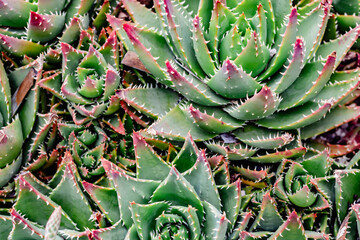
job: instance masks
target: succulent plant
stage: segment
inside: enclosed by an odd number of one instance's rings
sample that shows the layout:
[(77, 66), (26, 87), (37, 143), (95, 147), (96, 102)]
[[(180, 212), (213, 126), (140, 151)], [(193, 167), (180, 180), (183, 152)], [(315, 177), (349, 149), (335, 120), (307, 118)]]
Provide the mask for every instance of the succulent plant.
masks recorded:
[[(0, 90), (1, 94), (0, 99), (0, 180), (0, 188), (4, 187), (20, 169), (22, 164), (22, 147), (24, 142), (28, 137), (33, 127), (37, 113), (39, 98), (39, 88), (36, 86), (32, 88), (33, 83), (40, 81), (42, 74), (42, 68), (43, 60), (40, 58), (30, 64), (15, 70), (10, 73), (6, 71), (2, 62), (0, 60)], [(30, 86), (32, 89), (27, 95), (25, 89)]]
[(49, 2), (43, 1), (33, 1), (29, 2), (21, 0), (10, 1), (8, 0), (2, 0), (0, 4), (0, 48), (14, 56), (19, 57), (37, 57), (41, 53), (47, 50), (50, 45), (55, 45), (59, 42), (76, 43), (80, 36), (81, 29), (86, 29), (93, 18), (92, 24), (98, 28), (104, 25), (105, 13), (110, 13), (110, 1), (93, 1), (95, 0), (79, 1), (74, 0), (68, 1), (53, 1)]
[(103, 115), (107, 115), (114, 114), (120, 107), (119, 98), (114, 95), (116, 89), (120, 88), (119, 61), (118, 43), (114, 32), (110, 35), (102, 46), (97, 46), (99, 45), (87, 31), (81, 31), (82, 37), (77, 49), (64, 42), (61, 43), (62, 59), (62, 69), (49, 73), (49, 76), (41, 80), (38, 85), (52, 93), (59, 99), (64, 100), (68, 103), (68, 109), (73, 119), (74, 123), (79, 125)]
[(326, 199), (320, 193), (314, 192), (314, 187), (311, 182), (312, 178), (317, 177), (324, 177), (328, 174), (329, 166), (327, 151), (307, 158), (300, 163), (287, 160), (284, 160), (280, 165), (277, 174), (277, 179), (274, 185), (274, 191), (276, 196), (280, 199), (301, 208), (309, 208), (314, 211), (323, 210), (329, 208), (330, 205)]
[[(108, 15), (108, 21), (117, 32), (131, 56), (137, 55), (142, 64), (128, 64), (150, 73), (161, 84), (162, 98), (145, 98), (145, 92), (161, 91), (146, 87), (140, 90), (128, 88), (118, 91), (118, 96), (129, 105), (157, 120), (143, 133), (176, 141), (184, 141), (189, 130), (196, 141), (216, 140), (207, 143), (209, 148), (230, 158), (238, 160), (246, 158), (258, 162), (280, 162), (285, 157), (297, 158), (306, 152), (299, 139), (308, 139), (359, 117), (359, 107), (350, 106), (346, 99), (359, 86), (359, 74), (358, 70), (344, 72), (334, 71), (359, 35), (359, 27), (354, 28), (330, 42), (322, 42), (331, 7), (331, 1), (302, 1), (292, 8), (289, 1), (214, 1), (213, 5), (205, 1), (187, 1), (167, 0), (154, 2), (155, 14), (134, 0), (123, 0), (124, 5), (134, 22), (128, 22)], [(156, 101), (160, 103), (171, 101), (175, 107), (158, 110), (147, 103)], [(183, 98), (165, 97), (167, 92), (169, 96), (173, 91), (180, 93)]]
[[(9, 213), (4, 212), (0, 214), (2, 221), (0, 232), (4, 239), (43, 239), (50, 235), (55, 239), (153, 239), (167, 239), (173, 237), (191, 239), (330, 239), (330, 234), (335, 237), (351, 237), (358, 233), (356, 223), (358, 207), (356, 203), (358, 190), (357, 182), (360, 154), (355, 155), (345, 170), (328, 157), (327, 151), (321, 154), (306, 153), (305, 158), (297, 161), (284, 160), (280, 165), (276, 174), (271, 174), (272, 169), (267, 169), (268, 185), (263, 188), (254, 189), (247, 193), (241, 190), (243, 183), (240, 179), (230, 183), (228, 162), (220, 157), (205, 157), (205, 150), (199, 150), (189, 135), (182, 148), (178, 150), (174, 149), (165, 156), (165, 160), (156, 153), (139, 133), (133, 133), (136, 172), (128, 171), (118, 162), (100, 159), (108, 177), (92, 183), (82, 180), (70, 152), (66, 151), (52, 179), (45, 184), (29, 172), (23, 172), (16, 178), (17, 199)], [(259, 178), (255, 170), (246, 174), (248, 178)], [(35, 204), (38, 211), (33, 211)], [(316, 201), (310, 202), (315, 197)]]

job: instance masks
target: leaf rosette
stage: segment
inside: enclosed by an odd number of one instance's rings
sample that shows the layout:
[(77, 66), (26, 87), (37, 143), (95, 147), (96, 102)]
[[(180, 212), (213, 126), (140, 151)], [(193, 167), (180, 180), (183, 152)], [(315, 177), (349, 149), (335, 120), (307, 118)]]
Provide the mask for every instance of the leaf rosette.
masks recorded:
[[(216, 184), (211, 168), (204, 151), (199, 152), (193, 142), (188, 139), (176, 158), (172, 167), (164, 161), (150, 148), (139, 134), (134, 133), (134, 144), (136, 155), (137, 169), (136, 176), (132, 176), (109, 161), (103, 160), (103, 166), (117, 194), (119, 205), (121, 221), (128, 230), (127, 236), (131, 239), (169, 239), (173, 238), (184, 239), (224, 239), (234, 225), (239, 214), (240, 200), (240, 181), (231, 184), (221, 185)], [(226, 201), (228, 196), (232, 196), (232, 201)]]
[[(106, 0), (102, 5), (102, 1), (87, 0), (83, 1), (69, 0), (71, 1), (48, 1), (0, 0), (0, 48), (14, 56), (19, 57), (27, 56), (33, 58), (39, 56), (39, 54), (47, 50), (50, 46), (55, 45), (59, 42), (65, 42), (71, 44), (75, 43), (79, 40), (81, 29), (87, 29), (90, 24), (90, 20), (93, 18), (92, 25), (100, 27), (104, 21), (100, 21), (99, 18), (105, 18), (105, 13), (109, 12), (110, 8), (110, 3)], [(98, 8), (99, 14), (95, 15), (95, 8)], [(48, 55), (51, 56), (51, 51)]]
[(72, 116), (75, 123), (80, 124), (103, 115), (109, 115), (115, 113), (120, 107), (119, 98), (114, 95), (116, 89), (120, 88), (120, 77), (118, 72), (119, 68), (118, 61), (118, 43), (114, 32), (109, 36), (101, 47), (92, 40), (92, 36), (85, 31), (82, 31), (83, 37), (77, 49), (66, 43), (61, 43), (61, 49), (63, 58), (61, 71), (56, 71), (55, 73), (39, 82), (39, 85), (52, 93), (57, 97), (68, 102), (68, 109)]
[[(318, 176), (324, 177), (327, 173), (328, 166), (327, 165), (327, 155), (323, 153), (314, 156), (300, 163), (288, 160), (284, 160), (279, 166), (277, 174), (277, 179), (274, 185), (273, 190), (276, 197), (281, 201), (288, 203), (290, 203), (296, 207), (314, 211), (321, 211), (331, 207), (329, 201), (319, 192), (313, 184), (312, 180)], [(319, 169), (318, 172), (313, 169)]]
[[(264, 163), (279, 163), (285, 158), (297, 158), (305, 153), (300, 141), (292, 141), (298, 136), (304, 141), (359, 117), (359, 108), (351, 105), (348, 99), (359, 85), (359, 70), (348, 72), (336, 71), (337, 67), (359, 36), (360, 27), (355, 27), (332, 41), (323, 41), (333, 2), (328, 0), (306, 1), (255, 1), (249, 0), (215, 1), (161, 0), (154, 1), (154, 11), (150, 11), (134, 0), (123, 0), (124, 5), (132, 21), (126, 21), (107, 15), (110, 24), (117, 32), (130, 56), (137, 56), (144, 66), (129, 61), (124, 64), (149, 72), (160, 85), (163, 92), (175, 91), (182, 95), (183, 103), (160, 113), (146, 104), (146, 99), (138, 97), (133, 100), (133, 96), (155, 91), (147, 87), (140, 93), (137, 89), (127, 88), (125, 94), (120, 92), (119, 96), (128, 104), (133, 107), (141, 106), (143, 112), (157, 120), (146, 130), (156, 138), (160, 137), (175, 141), (184, 141), (189, 130), (196, 141), (205, 141), (213, 139), (228, 138), (220, 143), (226, 144), (211, 143), (209, 148), (214, 152), (225, 154), (232, 160), (246, 160)], [(172, 128), (174, 121), (181, 123)]]

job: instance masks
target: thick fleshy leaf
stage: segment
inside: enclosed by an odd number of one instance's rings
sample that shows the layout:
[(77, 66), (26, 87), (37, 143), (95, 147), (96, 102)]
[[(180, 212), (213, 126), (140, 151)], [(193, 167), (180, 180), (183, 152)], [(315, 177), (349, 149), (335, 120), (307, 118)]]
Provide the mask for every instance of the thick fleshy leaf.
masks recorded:
[(285, 32), (284, 31), (283, 35), (279, 34), (278, 39), (275, 39), (275, 48), (277, 52), (277, 53), (270, 62), (269, 65), (266, 70), (259, 78), (260, 80), (265, 79), (273, 74), (278, 70), (280, 69), (287, 59), (289, 55), (292, 48), (292, 43), (295, 42), (297, 33), (297, 11), (294, 7), (291, 11)]
[(21, 151), (23, 142), (23, 136), (21, 123), (19, 118), (17, 117), (13, 120), (14, 121), (5, 127), (1, 128), (0, 133), (0, 168), (3, 168), (14, 161), (19, 155)]
[(261, 206), (260, 211), (256, 217), (256, 218), (250, 229), (250, 231), (252, 231), (256, 229), (258, 231), (274, 231), (278, 229), (283, 223), (284, 222), (277, 209), (276, 205), (275, 200), (271, 197), (269, 192), (266, 192), (263, 198)]
[[(300, 36), (304, 39), (305, 47), (305, 63), (314, 55), (320, 44), (325, 31), (331, 5), (328, 1), (323, 1), (322, 4), (315, 3), (317, 8), (310, 12), (306, 17), (299, 21), (298, 30), (298, 36)], [(308, 30), (311, 29), (311, 31)]]
[(90, 221), (89, 220), (92, 214), (91, 208), (85, 196), (82, 192), (80, 186), (75, 177), (73, 173), (69, 164), (67, 164), (65, 168), (63, 176), (61, 181), (50, 195), (50, 199), (61, 206), (64, 212), (66, 212), (69, 216), (77, 225), (78, 229), (84, 230), (87, 228), (93, 228), (95, 223)]
[(112, 224), (114, 224), (120, 220), (120, 215), (119, 208), (116, 191), (112, 188), (109, 188), (95, 185), (84, 181), (83, 183), (82, 183), (86, 191), (96, 203), (101, 210)]
[(197, 160), (197, 156), (199, 151), (190, 134), (191, 133), (189, 133), (181, 149), (178, 153), (174, 160), (172, 162), (173, 164), (180, 173), (184, 172), (189, 169), (194, 165)]
[(35, 12), (31, 12), (30, 15), (28, 26), (27, 37), (32, 40), (36, 42), (40, 42), (42, 43), (47, 42), (57, 37), (62, 30), (65, 22), (65, 16), (64, 14), (56, 15), (58, 14), (47, 15), (39, 14)]
[(250, 148), (246, 145), (240, 143), (228, 144), (212, 142), (209, 142), (205, 145), (213, 152), (221, 154), (225, 156), (230, 160), (241, 160), (246, 159), (252, 156), (256, 153), (257, 149), (251, 148)]
[(205, 220), (203, 229), (206, 239), (216, 240), (220, 240), (225, 238), (229, 221), (226, 218), (225, 214), (221, 214), (221, 212), (216, 208), (212, 205), (205, 201), (203, 203), (205, 215), (206, 220)]
[(185, 207), (189, 205), (197, 209), (197, 215), (200, 220), (203, 216), (203, 210), (204, 208), (202, 203), (193, 186), (173, 167), (170, 172), (166, 179), (162, 182), (154, 192), (151, 198), (151, 202), (166, 201), (176, 206), (183, 206)]
[(215, 70), (216, 66), (207, 45), (207, 42), (203, 33), (200, 25), (199, 16), (196, 16), (193, 21), (193, 46), (195, 51), (195, 55), (199, 64), (204, 72), (208, 75), (211, 76), (215, 73)]
[(133, 223), (130, 208), (130, 202), (134, 202), (142, 204), (148, 203), (154, 191), (159, 185), (160, 183), (156, 181), (136, 179), (127, 175), (124, 173), (119, 171), (113, 170), (109, 167), (109, 163), (103, 161), (102, 164), (107, 173), (108, 177), (110, 177), (112, 183), (117, 193), (120, 209), (120, 216), (124, 223), (126, 227), (130, 227)]
[[(123, 28), (128, 36), (132, 44), (134, 49), (142, 62), (147, 69), (152, 73), (159, 82), (169, 86), (171, 85), (171, 81), (167, 80), (166, 72), (163, 69), (166, 60), (173, 60), (174, 58), (171, 51), (167, 45), (166, 40), (160, 35), (154, 32), (147, 30), (142, 30), (135, 27), (129, 24), (123, 24)], [(143, 44), (145, 42), (150, 46), (144, 46)]]
[(156, 180), (164, 180), (168, 175), (170, 171), (169, 165), (157, 154), (155, 152), (146, 142), (142, 136), (138, 133), (133, 133), (133, 142), (135, 151), (136, 161), (136, 166), (137, 170), (136, 172), (137, 178), (143, 179)]
[(297, 240), (301, 239), (305, 240), (306, 239), (305, 232), (304, 228), (300, 220), (295, 211), (290, 214), (290, 215), (286, 221), (286, 222), (281, 225), (278, 229), (272, 236), (267, 239), (272, 240), (276, 240), (274, 239), (283, 240)]
[(256, 32), (252, 32), (250, 40), (247, 43), (246, 47), (244, 48), (240, 54), (234, 61), (234, 62), (237, 66), (241, 66), (243, 70), (249, 74), (254, 77), (255, 76), (262, 72), (267, 65), (270, 58), (270, 52), (268, 48), (262, 43), (260, 42), (259, 37)]
[[(117, 90), (117, 95), (124, 101), (129, 105), (141, 112), (151, 117), (156, 119), (159, 117), (163, 116), (173, 108), (176, 106), (179, 100), (179, 95), (169, 89), (159, 88), (129, 88), (125, 89)], [(149, 101), (152, 97), (153, 101)], [(153, 97), (156, 96), (156, 98)]]
[(327, 43), (321, 44), (316, 52), (315, 58), (324, 58), (326, 57), (334, 51), (336, 52), (336, 57), (335, 68), (339, 65), (343, 58), (350, 49), (357, 39), (359, 35), (360, 31), (360, 27), (356, 27), (339, 37), (338, 37), (334, 40)]
[(229, 221), (229, 229), (231, 229), (236, 223), (236, 221), (240, 213), (241, 199), (241, 183), (239, 179), (235, 182), (227, 185), (218, 186), (218, 190), (220, 195), (222, 206), (222, 210), (226, 213), (226, 217)]
[(269, 88), (265, 86), (259, 93), (256, 93), (253, 97), (245, 99), (244, 102), (241, 101), (235, 105), (226, 107), (224, 110), (232, 116), (237, 119), (242, 120), (254, 120), (263, 118), (268, 116), (274, 113), (279, 105), (280, 101), (277, 95), (272, 92)]
[(170, 39), (169, 45), (172, 45), (179, 58), (183, 60), (183, 63), (197, 75), (204, 78), (204, 73), (196, 58), (192, 40), (191, 37), (193, 36), (192, 29), (192, 23), (190, 19), (190, 16), (181, 2), (172, 0), (164, 0), (164, 18), (166, 18), (168, 35)]
[(277, 131), (264, 128), (257, 127), (257, 126), (248, 124), (242, 128), (234, 132), (234, 135), (241, 141), (245, 143), (250, 146), (262, 149), (274, 149), (279, 148), (289, 143), (295, 139), (290, 133)]
[(207, 85), (213, 90), (224, 97), (228, 98), (239, 99), (237, 98), (251, 97), (256, 91), (260, 90), (262, 86), (254, 79), (240, 68), (239, 68), (231, 61), (227, 59), (223, 64), (223, 66), (216, 72), (214, 76), (207, 81)]
[(336, 53), (334, 52), (329, 55), (324, 66), (321, 61), (307, 64), (295, 82), (285, 91), (280, 95), (283, 99), (279, 106), (279, 109), (284, 110), (300, 105), (314, 98), (318, 94), (328, 81), (333, 71), (336, 58)]
[(261, 119), (256, 123), (261, 126), (266, 127), (272, 129), (286, 130), (295, 129), (306, 126), (313, 123), (318, 121), (325, 116), (332, 106), (330, 99), (329, 102), (325, 101), (321, 103), (312, 102), (308, 102), (303, 105), (298, 107), (292, 108), (288, 110), (275, 113), (267, 118)]
[(164, 202), (157, 202), (149, 204), (138, 204), (135, 202), (131, 202), (131, 207), (132, 217), (138, 234), (141, 239), (147, 240), (151, 239), (150, 237), (150, 233), (154, 231), (155, 227), (155, 219), (160, 215), (166, 210), (168, 209), (170, 205), (168, 203)]
[(221, 201), (218, 190), (217, 190), (215, 181), (213, 177), (211, 169), (209, 163), (206, 158), (204, 149), (199, 154), (198, 158), (194, 166), (187, 171), (182, 174), (188, 182), (193, 186), (197, 194), (202, 201), (205, 201), (220, 211), (221, 207)]
[(360, 170), (356, 169), (350, 170), (335, 170), (335, 207), (337, 215), (338, 221), (342, 222), (346, 216), (348, 210), (348, 206), (355, 201), (355, 195), (358, 193), (359, 185)]
[(138, 24), (144, 26), (149, 29), (154, 29), (154, 30), (159, 32), (161, 30), (160, 21), (155, 13), (153, 12), (137, 1), (133, 0), (124, 0), (122, 3), (126, 9), (133, 21)]
[(217, 95), (204, 83), (198, 79), (191, 75), (186, 75), (182, 74), (173, 66), (176, 66), (168, 61), (166, 61), (166, 65), (168, 74), (170, 78), (173, 83), (173, 87), (184, 96), (188, 99), (196, 103), (207, 106), (216, 106), (225, 105), (229, 102), (227, 100)]
[(8, 36), (1, 34), (0, 35), (0, 45), (5, 51), (10, 53), (15, 56), (20, 57), (24, 57), (22, 56), (26, 55), (30, 57), (36, 57), (41, 53), (45, 51), (48, 47), (40, 44), (13, 37)]
[[(195, 141), (200, 141), (207, 140), (214, 137), (216, 134), (205, 132), (194, 123), (190, 116), (186, 113), (186, 109), (182, 110), (179, 105), (174, 108), (162, 118), (149, 127), (147, 130), (148, 133), (161, 136), (170, 139), (178, 140), (183, 141), (186, 137), (189, 132), (190, 132), (192, 136)], [(172, 124), (176, 121), (178, 123), (175, 129)]]
[[(59, 206), (49, 198), (41, 193), (27, 182), (24, 178), (20, 176), (18, 186), (19, 184), (19, 193), (17, 201), (14, 207), (16, 210), (22, 214), (31, 221), (36, 222), (44, 226), (54, 210)], [(62, 218), (60, 226), (60, 229), (76, 229), (76, 225), (65, 212), (62, 212)], [(39, 211), (33, 211), (33, 209), (37, 209)]]
[(301, 138), (304, 139), (310, 138), (312, 137), (328, 131), (345, 123), (353, 120), (354, 119), (358, 118), (358, 117), (360, 113), (360, 108), (356, 107), (353, 107), (339, 106), (335, 108), (330, 112), (330, 113), (326, 115), (326, 117), (320, 120), (301, 129), (300, 130)]
[(242, 126), (244, 122), (231, 117), (225, 112), (221, 110), (216, 108), (204, 107), (194, 104), (194, 108), (191, 104), (187, 109), (198, 126), (208, 132), (213, 133), (222, 133), (229, 132), (238, 128)]
[(1, 60), (0, 62), (0, 81), (1, 89), (0, 87), (1, 92), (0, 97), (0, 115), (2, 119), (2, 121), (0, 121), (2, 126), (5, 125), (10, 122), (11, 116), (11, 92), (9, 80), (3, 64)]

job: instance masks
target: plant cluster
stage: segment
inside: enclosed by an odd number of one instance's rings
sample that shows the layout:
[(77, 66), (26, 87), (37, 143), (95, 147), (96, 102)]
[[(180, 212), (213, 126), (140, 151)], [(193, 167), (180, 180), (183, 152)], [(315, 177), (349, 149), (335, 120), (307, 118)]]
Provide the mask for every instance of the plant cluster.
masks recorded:
[[(329, 0), (154, 0), (152, 10), (136, 0), (33, 0), (0, 0), (0, 208), (0, 239), (18, 240), (31, 239), (59, 240), (64, 239), (98, 240), (119, 239), (215, 239), (357, 239), (360, 235), (360, 141), (356, 124), (359, 118), (360, 72), (352, 56), (357, 56), (359, 45), (359, 0)], [(340, 132), (344, 144), (327, 141), (326, 136)], [(350, 130), (342, 135), (347, 126)]]

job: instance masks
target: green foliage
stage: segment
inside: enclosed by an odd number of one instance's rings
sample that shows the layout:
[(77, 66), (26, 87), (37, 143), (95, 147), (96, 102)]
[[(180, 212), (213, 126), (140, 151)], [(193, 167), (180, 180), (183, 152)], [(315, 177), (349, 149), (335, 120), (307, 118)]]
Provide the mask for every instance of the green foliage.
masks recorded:
[[(155, 138), (163, 138), (183, 142), (189, 129), (195, 141), (206, 141), (218, 136), (232, 139), (223, 141), (225, 146), (211, 142), (211, 149), (234, 160), (245, 159), (258, 162), (282, 161), (275, 156), (288, 156), (297, 157), (304, 153), (302, 146), (296, 138), (309, 139), (357, 118), (359, 114), (358, 107), (342, 102), (355, 91), (359, 84), (358, 71), (347, 72), (335, 71), (338, 65), (355, 42), (359, 34), (359, 28), (347, 29), (344, 34), (328, 42), (324, 41), (325, 30), (330, 20), (332, 6), (330, 1), (301, 1), (293, 7), (289, 1), (218, 1), (212, 6), (202, 1), (193, 2), (172, 0), (154, 1), (155, 14), (134, 0), (125, 0), (124, 6), (132, 19), (131, 23), (108, 15), (108, 21), (115, 30), (131, 55), (136, 54), (145, 67), (159, 83), (163, 84), (168, 92), (176, 91), (185, 98), (180, 106), (170, 107), (160, 119), (153, 110), (144, 105), (141, 111), (150, 117), (157, 119), (146, 131)], [(258, 149), (257, 154), (252, 156), (233, 157), (234, 144), (242, 143)], [(135, 107), (140, 104), (141, 99), (132, 99), (123, 94), (118, 96), (131, 106)], [(247, 131), (249, 125), (255, 134), (238, 134), (242, 131)], [(269, 149), (273, 157), (264, 156), (264, 149)], [(334, 1), (334, 9), (341, 7), (341, 3)], [(150, 101), (161, 103), (158, 99), (149, 97)], [(151, 23), (143, 18), (153, 18)], [(177, 103), (178, 99), (173, 99), (173, 103)], [(182, 123), (174, 125), (174, 121)]]

